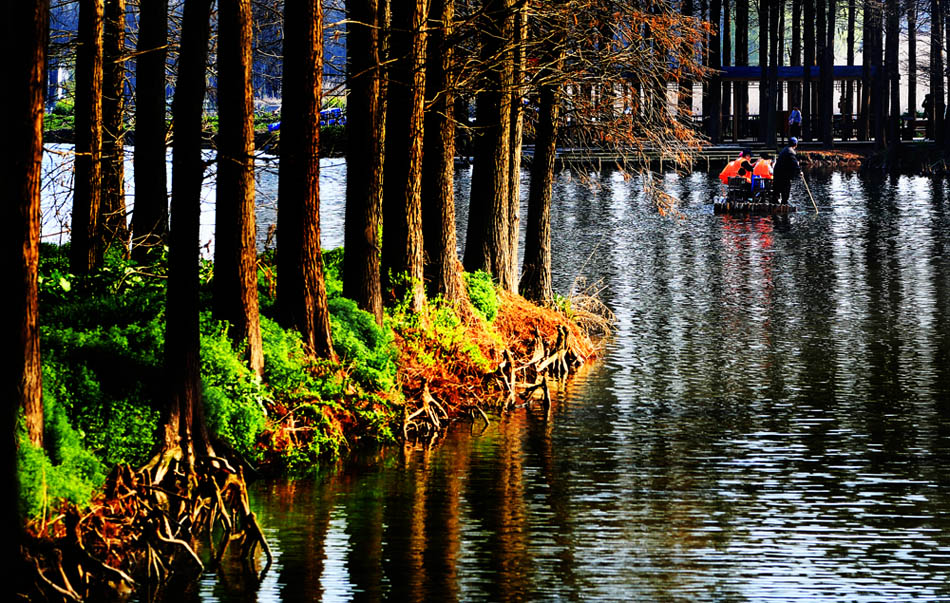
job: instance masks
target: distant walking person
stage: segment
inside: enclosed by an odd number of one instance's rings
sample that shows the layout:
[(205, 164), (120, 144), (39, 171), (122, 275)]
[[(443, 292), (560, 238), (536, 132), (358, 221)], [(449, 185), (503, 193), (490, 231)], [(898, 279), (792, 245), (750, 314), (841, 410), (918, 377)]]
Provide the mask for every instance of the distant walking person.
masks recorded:
[(776, 159), (773, 171), (774, 183), (776, 194), (780, 196), (781, 203), (787, 204), (789, 199), (791, 183), (792, 179), (798, 177), (801, 173), (801, 168), (798, 161), (796, 149), (798, 142), (797, 137), (792, 137), (788, 146), (781, 151)]
[(791, 111), (788, 118), (789, 134), (792, 138), (797, 138), (801, 137), (802, 119), (802, 115), (798, 107), (794, 106)]

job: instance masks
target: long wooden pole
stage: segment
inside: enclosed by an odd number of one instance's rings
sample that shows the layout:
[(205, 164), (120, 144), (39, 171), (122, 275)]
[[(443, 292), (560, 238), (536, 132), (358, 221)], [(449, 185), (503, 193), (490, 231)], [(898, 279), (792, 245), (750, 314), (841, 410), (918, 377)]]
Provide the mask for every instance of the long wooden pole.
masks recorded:
[(812, 202), (817, 215), (819, 212), (813, 196), (807, 183), (804, 177), (803, 173), (800, 172), (800, 176), (805, 186), (807, 192)]

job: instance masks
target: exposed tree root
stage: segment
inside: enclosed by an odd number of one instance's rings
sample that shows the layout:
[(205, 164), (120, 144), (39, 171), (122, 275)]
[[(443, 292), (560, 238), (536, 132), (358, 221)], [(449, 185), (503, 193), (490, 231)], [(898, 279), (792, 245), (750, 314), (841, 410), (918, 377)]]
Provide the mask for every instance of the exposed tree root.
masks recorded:
[(477, 366), (463, 349), (442, 350), (434, 340), (426, 350), (435, 356), (435, 361), (421, 362), (414, 360), (408, 345), (402, 346), (408, 351), (402, 359), (401, 377), (408, 401), (403, 420), (404, 439), (427, 439), (440, 432), (451, 421), (461, 418), (481, 419), (490, 424), (485, 408), (498, 408), (502, 411), (529, 404), (539, 397), (546, 406), (551, 405), (550, 380), (562, 381), (596, 354), (590, 332), (605, 332), (613, 318), (594, 296), (585, 296), (571, 318), (557, 310), (539, 307), (516, 295), (501, 292), (501, 309), (495, 323), (493, 336), (481, 320), (465, 313), (468, 339), (477, 343), (483, 355), (493, 363), (490, 370)]
[[(205, 571), (207, 565), (217, 566), (231, 539), (241, 538), (241, 557), (248, 570), (260, 581), (272, 563), (271, 550), (256, 518), (250, 509), (242, 470), (235, 471), (225, 459), (214, 457), (199, 458), (194, 467), (184, 467), (181, 448), (164, 450), (141, 470), (135, 471), (128, 466), (116, 466), (85, 514), (75, 506), (64, 506), (62, 520), (45, 525), (31, 524), (29, 537), (22, 548), (23, 558), (33, 574), (21, 594), (31, 599), (68, 600), (94, 600), (110, 598), (144, 588), (151, 597), (168, 586), (173, 578), (190, 577)], [(264, 567), (258, 572), (255, 561), (258, 547), (265, 558)], [(199, 553), (200, 545), (206, 545), (211, 553), (209, 561), (203, 561)]]

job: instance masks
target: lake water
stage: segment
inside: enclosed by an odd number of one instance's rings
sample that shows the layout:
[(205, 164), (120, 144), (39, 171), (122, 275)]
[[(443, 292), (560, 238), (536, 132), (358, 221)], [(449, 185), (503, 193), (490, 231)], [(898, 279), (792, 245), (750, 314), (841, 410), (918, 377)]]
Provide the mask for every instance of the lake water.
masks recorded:
[[(595, 285), (618, 319), (600, 359), (560, 388), (550, 410), (523, 408), (490, 423), (458, 424), (433, 447), (409, 446), (367, 451), (309, 480), (252, 483), (252, 501), (275, 553), (275, 565), (258, 585), (233, 561), (204, 577), (186, 599), (206, 601), (351, 600), (450, 600), (839, 601), (950, 600), (950, 182), (924, 177), (875, 178), (841, 173), (808, 175), (820, 211), (815, 215), (799, 182), (792, 192), (802, 211), (785, 219), (714, 216), (710, 204), (719, 184), (704, 174), (662, 176), (656, 184), (681, 199), (681, 217), (660, 217), (637, 180), (616, 174), (563, 175), (557, 179), (552, 216), (556, 289), (565, 294), (582, 281)], [(322, 178), (324, 247), (341, 245), (344, 163), (326, 159)], [(262, 199), (272, 201), (273, 176), (261, 175)], [(265, 205), (259, 214), (263, 241), (274, 207)], [(467, 195), (470, 172), (461, 169), (457, 183), (460, 196)], [(467, 211), (459, 210), (461, 239)]]

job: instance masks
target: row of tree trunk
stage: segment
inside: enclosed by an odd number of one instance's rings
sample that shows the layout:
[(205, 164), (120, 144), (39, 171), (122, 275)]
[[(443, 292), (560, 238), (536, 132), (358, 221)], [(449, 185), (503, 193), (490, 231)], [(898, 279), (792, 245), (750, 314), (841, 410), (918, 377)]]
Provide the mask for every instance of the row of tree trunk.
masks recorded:
[[(849, 138), (854, 132), (853, 114), (855, 101), (859, 102), (858, 138), (872, 138), (881, 146), (895, 152), (900, 142), (900, 74), (899, 49), (902, 14), (907, 28), (907, 82), (909, 89), (907, 111), (914, 115), (917, 109), (917, 31), (920, 6), (917, 2), (900, 3), (896, 0), (867, 0), (842, 3), (835, 0), (792, 0), (790, 9), (783, 0), (759, 0), (756, 6), (760, 44), (757, 52), (762, 73), (760, 80), (760, 130), (757, 137), (767, 144), (774, 145), (778, 126), (776, 115), (782, 104), (778, 67), (784, 62), (785, 20), (787, 12), (791, 15), (789, 65), (806, 67), (804, 81), (789, 83), (789, 108), (798, 106), (806, 118), (803, 122), (803, 138), (820, 140), (829, 147), (834, 143), (834, 117), (835, 99), (833, 69), (838, 16), (845, 10), (847, 22), (846, 47), (848, 66), (854, 65), (857, 15), (859, 6), (863, 16), (864, 84), (861, 97), (856, 99), (854, 81), (850, 79), (843, 85), (839, 101), (842, 133)], [(735, 45), (731, 41), (729, 27), (732, 16), (728, 2), (710, 0), (707, 15), (704, 4), (697, 16), (708, 19), (712, 26), (706, 44), (708, 65), (713, 71), (732, 62), (739, 66), (749, 65), (750, 0), (734, 0)], [(945, 108), (943, 62), (943, 23), (946, 18), (945, 8), (940, 0), (929, 2), (930, 24), (930, 74), (933, 108), (928, 110), (932, 122), (930, 129), (941, 142), (946, 138), (943, 125)], [(714, 71), (709, 91), (704, 97), (703, 115), (708, 119), (706, 132), (713, 143), (719, 142), (728, 135), (721, 131), (722, 118), (729, 114), (730, 82), (718, 83)], [(739, 126), (748, 116), (748, 84), (736, 82), (733, 137), (739, 137)], [(682, 13), (693, 14), (693, 0), (681, 0)], [(808, 67), (819, 66), (819, 80), (814, 82)], [(817, 114), (817, 124), (808, 118)]]

